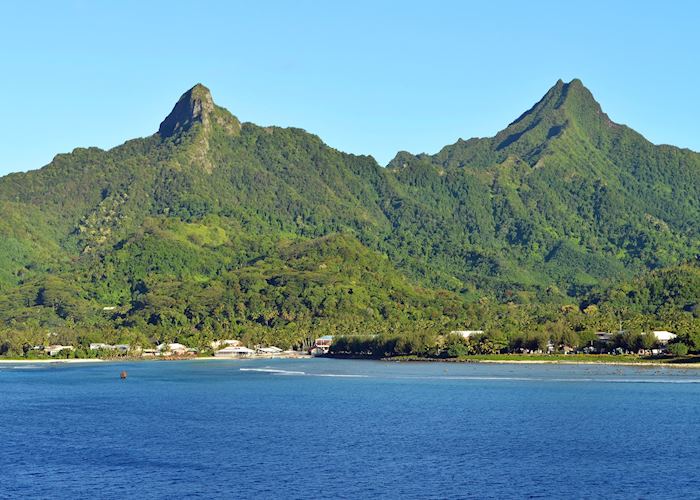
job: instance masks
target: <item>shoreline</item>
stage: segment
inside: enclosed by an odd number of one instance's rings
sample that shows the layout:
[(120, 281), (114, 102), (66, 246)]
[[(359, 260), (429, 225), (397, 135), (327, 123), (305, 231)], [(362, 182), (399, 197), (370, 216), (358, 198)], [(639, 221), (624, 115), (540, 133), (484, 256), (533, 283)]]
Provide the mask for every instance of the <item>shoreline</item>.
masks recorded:
[[(603, 360), (599, 361), (581, 360), (578, 361), (574, 360), (569, 361), (565, 360), (530, 360), (524, 359), (520, 360), (480, 359), (434, 359), (426, 358), (422, 359), (418, 358), (408, 359), (382, 358), (378, 361), (391, 362), (426, 362), (467, 364), (471, 363), (478, 364), (513, 364), (536, 365), (544, 365), (548, 364), (555, 365), (599, 365), (637, 367), (688, 369), (700, 369), (700, 363), (676, 363), (668, 362), (640, 361), (636, 362), (630, 361), (613, 361)], [(354, 359), (364, 359), (362, 358), (351, 358)]]
[(467, 360), (466, 363), (485, 363), (508, 364), (548, 364), (571, 365), (599, 365), (622, 366), (645, 367), (658, 367), (681, 368), (690, 368), (695, 369), (700, 368), (700, 363), (691, 363), (651, 362), (641, 361), (637, 362), (623, 361), (573, 361), (551, 360), (473, 360), (471, 361)]
[[(635, 367), (686, 369), (700, 369), (700, 362), (693, 363), (673, 362), (643, 361), (591, 360), (529, 359), (468, 359), (445, 358), (447, 359), (406, 357), (384, 358), (352, 357), (340, 356), (323, 356), (318, 359), (373, 361), (401, 363), (429, 363), (478, 364), (563, 365), (601, 365)], [(238, 358), (234, 357), (153, 357), (109, 358), (105, 359), (99, 358), (43, 359), (0, 359), (0, 364), (84, 364), (118, 362), (189, 361), (241, 361), (287, 359), (296, 359), (303, 360), (314, 359), (314, 356), (306, 355), (293, 356), (247, 357)]]
[(67, 364), (90, 363), (98, 363), (108, 361), (110, 361), (98, 358), (72, 358), (70, 359), (0, 359), (0, 364), (25, 364), (30, 363), (53, 364), (67, 363)]
[(314, 357), (310, 355), (292, 355), (290, 356), (262, 356), (240, 357), (211, 356), (209, 357), (197, 357), (187, 358), (171, 359), (174, 360), (185, 360), (198, 361), (221, 360), (233, 360), (242, 361), (249, 360), (292, 359), (309, 359)]
[(0, 364), (63, 364), (95, 363), (118, 362), (144, 362), (159, 361), (163, 362), (174, 361), (214, 361), (212, 360), (225, 361), (267, 360), (276, 359), (309, 359), (314, 357), (310, 355), (295, 355), (293, 356), (262, 356), (240, 357), (209, 356), (195, 357), (134, 357), (112, 358), (73, 358), (49, 359), (43, 358), (37, 359), (15, 358), (0, 359)]
[(700, 358), (695, 362), (674, 361), (670, 359), (666, 361), (650, 360), (636, 360), (592, 359), (512, 359), (496, 358), (492, 359), (480, 357), (470, 358), (425, 358), (409, 356), (385, 357), (371, 357), (335, 355), (337, 356), (324, 356), (325, 359), (362, 360), (401, 363), (437, 363), (460, 364), (510, 364), (533, 365), (600, 365), (657, 368), (662, 367), (688, 369), (700, 369)]

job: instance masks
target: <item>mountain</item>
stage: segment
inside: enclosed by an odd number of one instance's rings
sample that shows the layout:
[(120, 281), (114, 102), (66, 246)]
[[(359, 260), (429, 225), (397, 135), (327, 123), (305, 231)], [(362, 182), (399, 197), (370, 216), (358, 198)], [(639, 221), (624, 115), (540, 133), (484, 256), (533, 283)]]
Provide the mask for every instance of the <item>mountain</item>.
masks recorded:
[(108, 151), (90, 147), (60, 155), (40, 170), (0, 178), (0, 322), (5, 328), (43, 334), (49, 329), (92, 335), (135, 336), (144, 342), (167, 338), (196, 338), (196, 343), (225, 334), (252, 335), (259, 339), (278, 338), (291, 345), (322, 331), (378, 331), (384, 328), (434, 328), (483, 321), (488, 307), (501, 312), (499, 304), (585, 304), (611, 287), (657, 269), (695, 267), (700, 246), (700, 154), (668, 146), (655, 146), (628, 127), (612, 122), (579, 79), (569, 83), (557, 82), (537, 104), (492, 138), (461, 140), (433, 155), (400, 152), (384, 169), (372, 157), (346, 154), (327, 146), (316, 136), (295, 128), (262, 127), (243, 122), (213, 101), (210, 91), (200, 83), (182, 95), (153, 136), (132, 140)]
[(420, 232), (430, 220), (434, 232), (436, 223), (449, 245), (426, 256), (444, 262), (449, 257), (456, 264), (468, 258), (489, 263), (494, 272), (485, 275), (512, 288), (524, 290), (555, 286), (573, 296), (593, 285), (646, 269), (674, 265), (693, 259), (699, 254), (700, 176), (700, 154), (668, 146), (654, 146), (635, 131), (611, 121), (579, 79), (566, 84), (560, 81), (535, 105), (493, 138), (461, 140), (431, 156), (399, 153), (388, 168), (404, 190), (409, 211), (418, 216), (409, 219), (406, 232)]

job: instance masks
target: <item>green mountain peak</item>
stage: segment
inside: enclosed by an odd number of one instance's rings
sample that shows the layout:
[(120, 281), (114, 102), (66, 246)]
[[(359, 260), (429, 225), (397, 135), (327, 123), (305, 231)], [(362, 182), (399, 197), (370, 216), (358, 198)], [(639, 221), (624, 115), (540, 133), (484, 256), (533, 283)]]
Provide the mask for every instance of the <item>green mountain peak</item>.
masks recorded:
[(181, 131), (185, 131), (192, 127), (196, 122), (205, 123), (209, 121), (209, 116), (214, 108), (214, 103), (209, 89), (203, 85), (198, 83), (182, 95), (175, 105), (171, 112), (160, 125), (159, 130), (159, 134), (164, 138), (174, 135)]
[(516, 119), (508, 127), (524, 122), (539, 121), (544, 117), (558, 119), (577, 119), (581, 114), (592, 113), (598, 115), (602, 114), (602, 109), (592, 94), (579, 79), (574, 79), (567, 83), (559, 79), (535, 105)]
[(237, 133), (240, 129), (240, 123), (237, 118), (224, 109), (217, 106), (214, 102), (209, 89), (202, 84), (198, 83), (182, 95), (171, 112), (160, 125), (158, 134), (164, 139), (190, 130), (195, 124), (200, 123), (206, 131), (211, 129), (212, 123), (218, 124), (231, 133)]

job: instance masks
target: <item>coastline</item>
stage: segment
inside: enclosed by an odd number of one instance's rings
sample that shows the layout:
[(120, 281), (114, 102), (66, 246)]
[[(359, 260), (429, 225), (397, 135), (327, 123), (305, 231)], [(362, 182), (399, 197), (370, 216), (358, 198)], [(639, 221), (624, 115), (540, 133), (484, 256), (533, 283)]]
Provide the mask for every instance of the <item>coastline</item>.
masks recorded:
[(88, 363), (96, 363), (108, 361), (103, 359), (97, 358), (73, 358), (69, 359), (0, 359), (0, 364), (30, 364), (38, 363), (45, 364), (58, 364), (65, 363), (69, 364)]
[[(423, 362), (454, 363), (463, 364), (461, 363), (505, 364), (540, 365), (550, 364), (557, 365), (601, 365), (635, 367), (665, 368), (684, 369), (700, 369), (700, 363), (665, 362), (645, 361), (625, 361), (603, 360), (598, 361), (584, 360), (543, 360), (523, 359), (519, 360), (515, 359), (510, 360), (506, 359), (446, 359), (424, 358), (381, 358), (380, 361), (391, 362)], [(364, 359), (362, 358), (353, 358), (356, 359)]]
[(193, 357), (130, 357), (108, 358), (84, 358), (52, 359), (41, 358), (39, 359), (9, 358), (6, 359), (0, 358), (0, 364), (70, 364), (91, 363), (114, 362), (145, 362), (158, 361), (162, 362), (173, 361), (229, 361), (233, 360), (237, 361), (271, 359), (309, 359), (314, 356), (300, 354), (298, 355), (284, 355), (262, 356), (240, 357), (209, 356)]
[(620, 356), (621, 360), (616, 356), (594, 355), (578, 358), (574, 355), (553, 357), (546, 360), (546, 356), (534, 357), (515, 355), (478, 355), (455, 358), (424, 357), (409, 355), (389, 357), (378, 357), (342, 354), (322, 356), (327, 359), (366, 360), (400, 363), (437, 363), (458, 364), (481, 363), (489, 364), (554, 365), (604, 365), (634, 367), (700, 369), (700, 356), (661, 359), (635, 358), (628, 356)]
[(206, 357), (177, 358), (173, 358), (169, 360), (180, 360), (201, 361), (222, 360), (226, 361), (237, 360), (235, 361), (274, 359), (309, 359), (314, 357), (310, 355), (296, 355), (284, 356), (274, 355), (272, 356), (261, 356), (239, 357), (214, 356)]
[(548, 364), (571, 365), (600, 365), (623, 366), (646, 367), (690, 368), (695, 369), (700, 368), (700, 363), (693, 363), (649, 362), (641, 361), (637, 362), (621, 361), (572, 361), (550, 360), (475, 360), (465, 362), (484, 363), (509, 364)]
[[(470, 363), (516, 365), (600, 365), (636, 367), (687, 369), (700, 369), (700, 362), (677, 362), (669, 361), (665, 362), (653, 361), (620, 361), (605, 359), (597, 360), (523, 359), (448, 358), (444, 359), (436, 358), (403, 357), (379, 358), (341, 356), (323, 356), (324, 359), (346, 359), (403, 363), (449, 363), (466, 364)], [(0, 359), (0, 365), (5, 364), (85, 364), (111, 362), (138, 362), (161, 361), (234, 361), (288, 359), (311, 359), (315, 357), (308, 355), (300, 355), (296, 356), (260, 356), (240, 358), (234, 357), (173, 357), (151, 358), (133, 357), (100, 359), (102, 358), (42, 359)]]

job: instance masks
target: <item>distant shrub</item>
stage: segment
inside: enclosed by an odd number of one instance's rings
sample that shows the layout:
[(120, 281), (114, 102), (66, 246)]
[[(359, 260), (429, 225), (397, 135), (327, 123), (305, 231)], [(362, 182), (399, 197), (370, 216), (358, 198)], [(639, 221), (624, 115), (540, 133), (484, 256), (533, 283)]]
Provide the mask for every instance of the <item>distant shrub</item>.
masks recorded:
[(688, 346), (681, 342), (669, 344), (668, 349), (671, 354), (675, 356), (684, 356), (688, 354)]

